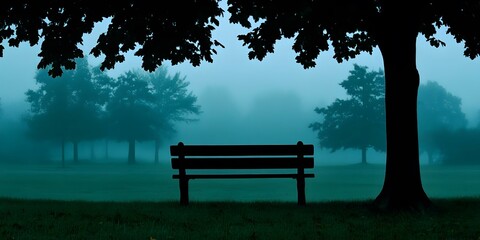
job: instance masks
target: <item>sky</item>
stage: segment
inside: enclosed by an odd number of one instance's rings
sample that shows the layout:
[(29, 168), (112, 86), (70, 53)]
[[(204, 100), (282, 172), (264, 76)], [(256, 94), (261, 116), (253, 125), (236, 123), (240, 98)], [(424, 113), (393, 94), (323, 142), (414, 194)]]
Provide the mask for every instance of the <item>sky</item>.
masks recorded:
[[(332, 51), (322, 52), (316, 62), (317, 67), (306, 69), (295, 61), (295, 53), (291, 48), (293, 39), (284, 39), (277, 42), (274, 53), (269, 55), (262, 61), (248, 59), (248, 49), (237, 39), (237, 35), (248, 31), (239, 25), (229, 24), (228, 19), (229, 15), (226, 11), (224, 17), (220, 22), (220, 26), (213, 32), (213, 37), (222, 43), (226, 48), (218, 48), (213, 63), (203, 62), (198, 68), (186, 63), (168, 67), (172, 74), (178, 72), (190, 83), (190, 90), (199, 97), (199, 103), (231, 102), (222, 109), (217, 106), (204, 107), (206, 118), (212, 119), (212, 114), (223, 114), (228, 110), (236, 109), (240, 114), (247, 115), (252, 112), (259, 101), (270, 101), (268, 95), (277, 100), (283, 97), (296, 102), (290, 108), (284, 107), (285, 102), (277, 101), (273, 106), (283, 110), (278, 112), (278, 116), (292, 114), (288, 111), (299, 108), (311, 118), (310, 122), (314, 120), (314, 108), (326, 106), (338, 98), (346, 97), (344, 89), (338, 84), (347, 77), (354, 63), (376, 70), (384, 67), (380, 51), (376, 48), (372, 54), (364, 53), (351, 60), (338, 63), (333, 57)], [(479, 114), (480, 60), (472, 60), (463, 56), (463, 44), (455, 42), (453, 38), (445, 33), (445, 29), (440, 29), (437, 36), (446, 43), (446, 47), (435, 48), (429, 45), (423, 36), (419, 35), (417, 47), (417, 65), (422, 83), (429, 81), (437, 81), (450, 92), (462, 99), (462, 107), (472, 125), (476, 123)], [(2, 105), (6, 107), (25, 100), (25, 91), (35, 88), (34, 74), (38, 63), (39, 46), (32, 46), (24, 43), (18, 48), (5, 48), (4, 57), (0, 59), (0, 96)], [(115, 69), (108, 71), (111, 76), (115, 77), (128, 70), (141, 68), (141, 60), (129, 52), (126, 56), (126, 61), (116, 65)], [(85, 36), (82, 48), (86, 55), (94, 45), (97, 37), (106, 27), (107, 23), (100, 23), (90, 35)], [(18, 114), (26, 109), (19, 109), (3, 112), (8, 116)], [(102, 60), (89, 55), (90, 64), (97, 65)]]
[[(169, 69), (173, 72), (179, 72), (186, 77), (191, 84), (191, 89), (198, 93), (202, 92), (211, 87), (220, 88), (233, 94), (236, 101), (244, 108), (248, 106), (254, 97), (261, 93), (272, 91), (290, 91), (299, 95), (303, 104), (308, 108), (318, 105), (332, 102), (336, 98), (345, 96), (344, 90), (337, 84), (346, 78), (354, 63), (367, 66), (373, 71), (383, 67), (381, 54), (376, 48), (372, 55), (364, 53), (352, 60), (339, 63), (333, 59), (331, 51), (321, 53), (315, 68), (305, 69), (299, 64), (295, 62), (295, 54), (291, 47), (293, 39), (282, 39), (275, 45), (275, 52), (269, 55), (262, 61), (248, 59), (248, 49), (235, 37), (239, 34), (246, 32), (241, 26), (228, 23), (227, 19), (229, 15), (227, 11), (221, 24), (214, 32), (214, 38), (218, 39), (226, 48), (219, 48), (213, 63), (204, 62), (198, 67), (194, 67), (187, 63), (180, 64)], [(446, 47), (435, 48), (429, 45), (423, 36), (418, 37), (418, 67), (422, 82), (430, 80), (437, 81), (449, 91), (463, 99), (463, 108), (469, 117), (474, 117), (479, 108), (477, 93), (480, 86), (480, 75), (479, 60), (472, 60), (463, 56), (463, 45), (456, 43), (450, 35), (444, 35), (444, 29), (440, 29), (440, 38), (447, 43)], [(24, 43), (18, 48), (6, 48), (3, 58), (0, 58), (0, 96), (4, 103), (24, 100), (24, 92), (28, 89), (34, 87), (35, 82), (33, 78), (36, 66), (40, 60), (37, 56), (39, 50), (38, 46), (31, 47)], [(130, 52), (125, 62), (118, 65), (109, 73), (114, 76), (133, 68), (140, 68), (142, 62)], [(99, 24), (93, 33), (85, 38), (83, 49), (86, 54), (94, 45), (98, 34), (107, 24)], [(98, 64), (101, 60), (89, 55), (92, 64)]]

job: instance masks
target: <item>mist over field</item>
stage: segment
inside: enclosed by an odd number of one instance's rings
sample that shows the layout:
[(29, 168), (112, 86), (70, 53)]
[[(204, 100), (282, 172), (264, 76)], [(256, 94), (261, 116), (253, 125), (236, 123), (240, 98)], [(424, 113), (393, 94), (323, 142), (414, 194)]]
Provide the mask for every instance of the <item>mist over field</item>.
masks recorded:
[[(385, 167), (385, 153), (378, 144), (366, 147), (367, 164), (362, 164), (362, 150), (356, 146), (344, 146), (333, 149), (327, 144), (321, 145), (317, 133), (309, 125), (324, 119), (314, 110), (328, 107), (337, 100), (349, 99), (347, 92), (339, 83), (347, 79), (356, 64), (366, 67), (367, 71), (380, 71), (383, 67), (380, 52), (376, 48), (372, 55), (362, 54), (352, 60), (339, 63), (332, 59), (332, 50), (320, 55), (315, 68), (307, 70), (297, 63), (289, 39), (277, 42), (275, 54), (268, 55), (264, 61), (248, 60), (248, 51), (235, 37), (244, 30), (227, 23), (227, 15), (215, 34), (225, 47), (215, 57), (213, 63), (205, 63), (198, 67), (182, 64), (166, 67), (170, 77), (177, 73), (188, 82), (187, 90), (195, 96), (200, 112), (189, 121), (180, 121), (173, 124), (174, 131), (164, 134), (160, 131), (159, 162), (155, 163), (155, 142), (151, 136), (135, 140), (135, 164), (129, 164), (129, 142), (121, 136), (106, 135), (78, 142), (78, 162), (74, 161), (74, 141), (65, 141), (62, 153), (62, 142), (48, 137), (32, 138), (31, 126), (26, 121), (32, 110), (32, 102), (28, 102), (27, 91), (36, 91), (41, 87), (36, 80), (39, 48), (21, 44), (19, 48), (6, 48), (0, 62), (0, 197), (128, 201), (133, 200), (178, 200), (178, 181), (171, 176), (176, 172), (171, 169), (169, 146), (182, 142), (186, 144), (295, 144), (299, 141), (315, 145), (315, 178), (307, 180), (307, 201), (358, 199), (372, 199), (380, 192), (383, 183)], [(441, 39), (447, 43), (446, 47), (436, 48), (429, 46), (423, 37), (418, 38), (418, 66), (421, 82), (425, 86), (430, 82), (439, 83), (431, 86), (432, 92), (425, 91), (419, 109), (426, 109), (419, 121), (422, 178), (426, 193), (432, 197), (480, 196), (480, 154), (477, 149), (480, 139), (479, 123), (480, 111), (479, 101), (480, 75), (479, 60), (471, 60), (463, 56), (462, 46), (440, 30)], [(254, 179), (250, 180), (192, 180), (190, 192), (192, 200), (267, 200), (296, 201), (296, 185), (293, 179)], [(105, 72), (110, 78), (118, 78), (130, 70), (138, 70), (141, 66), (140, 59), (132, 55), (114, 69)], [(87, 49), (93, 45), (99, 32), (108, 25), (100, 24), (97, 30), (87, 37), (83, 47)], [(438, 108), (437, 96), (447, 99), (457, 110), (448, 112)], [(363, 127), (351, 127), (355, 130), (338, 138), (348, 139), (359, 132)], [(89, 66), (97, 66), (100, 60), (88, 55)], [(128, 129), (138, 125), (128, 123), (119, 129)], [(40, 127), (38, 132), (54, 130), (55, 126), (50, 129)], [(362, 133), (361, 137), (366, 139), (374, 134)], [(384, 125), (378, 124), (373, 129), (382, 129)], [(99, 132), (112, 126), (107, 124)]]

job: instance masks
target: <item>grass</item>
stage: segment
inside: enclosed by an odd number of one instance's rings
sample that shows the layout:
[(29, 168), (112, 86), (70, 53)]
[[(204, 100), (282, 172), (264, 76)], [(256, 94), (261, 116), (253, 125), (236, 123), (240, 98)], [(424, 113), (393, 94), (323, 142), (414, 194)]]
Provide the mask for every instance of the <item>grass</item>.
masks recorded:
[[(0, 197), (30, 199), (73, 200), (96, 201), (176, 201), (179, 197), (178, 181), (171, 178), (174, 172), (169, 164), (160, 164), (156, 165), (145, 163), (130, 165), (122, 163), (96, 163), (68, 164), (64, 169), (57, 164), (35, 165), (0, 165)], [(378, 164), (370, 164), (366, 166), (358, 165), (332, 166), (315, 166), (315, 178), (306, 180), (306, 192), (307, 202), (362, 200), (375, 198), (381, 190), (384, 179), (385, 166)], [(243, 201), (247, 202), (258, 201), (296, 201), (296, 182), (291, 179), (241, 179), (239, 180), (196, 180), (190, 181), (190, 199), (196, 201)], [(476, 197), (480, 196), (480, 166), (427, 166), (422, 166), (422, 181), (426, 192), (431, 198)]]
[(377, 213), (369, 210), (368, 204), (379, 192), (383, 183), (384, 165), (317, 166), (315, 170), (316, 178), (307, 180), (307, 207), (296, 206), (296, 184), (292, 179), (212, 180), (195, 180), (190, 182), (190, 197), (193, 203), (186, 207), (178, 206), (178, 182), (170, 177), (173, 172), (168, 164), (139, 164), (132, 166), (114, 163), (85, 163), (62, 168), (57, 165), (0, 165), (0, 239), (157, 239), (289, 239), (434, 239), (480, 239), (480, 166), (422, 166), (422, 181), (427, 193), (440, 211), (423, 214), (404, 213), (394, 214)]
[(368, 209), (369, 201), (342, 201), (309, 203), (304, 208), (293, 203), (279, 202), (195, 202), (188, 206), (181, 206), (176, 202), (108, 202), (29, 200), (2, 198), (0, 202), (0, 239), (158, 239), (279, 239), (410, 239), (480, 239), (480, 198), (432, 199), (440, 211), (428, 213), (377, 213)]

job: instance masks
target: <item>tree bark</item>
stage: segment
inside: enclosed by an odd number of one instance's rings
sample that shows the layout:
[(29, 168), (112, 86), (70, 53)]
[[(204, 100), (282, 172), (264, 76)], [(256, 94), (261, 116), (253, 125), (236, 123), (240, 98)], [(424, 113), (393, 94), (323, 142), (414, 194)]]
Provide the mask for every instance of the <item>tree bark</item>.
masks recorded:
[[(381, 32), (382, 36), (379, 40), (379, 47), (383, 57), (385, 74), (385, 98), (387, 146), (386, 153), (386, 168), (384, 184), (382, 189), (373, 204), (379, 209), (386, 210), (409, 210), (422, 211), (431, 206), (431, 202), (424, 191), (421, 180), (420, 169), (418, 136), (417, 115), (417, 98), (420, 79), (416, 64), (416, 43), (418, 31), (414, 21), (410, 20), (400, 20), (390, 13), (391, 18), (386, 18)], [(398, 14), (408, 15), (408, 8), (400, 8)]]
[(136, 160), (135, 157), (135, 139), (132, 138), (130, 139), (129, 140), (128, 158), (128, 163), (130, 164), (134, 164)]

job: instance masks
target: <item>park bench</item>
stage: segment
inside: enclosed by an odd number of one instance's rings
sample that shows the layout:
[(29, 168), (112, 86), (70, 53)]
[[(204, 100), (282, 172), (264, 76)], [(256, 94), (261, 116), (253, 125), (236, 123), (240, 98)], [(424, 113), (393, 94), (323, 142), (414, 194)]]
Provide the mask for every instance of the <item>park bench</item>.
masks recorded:
[[(298, 205), (306, 205), (305, 190), (305, 178), (314, 178), (314, 173), (305, 173), (305, 169), (314, 169), (314, 149), (313, 145), (304, 145), (300, 140), (297, 144), (289, 145), (185, 145), (180, 141), (177, 145), (171, 145), (170, 148), (172, 169), (178, 169), (178, 174), (173, 174), (173, 179), (178, 179), (180, 188), (180, 204), (185, 206), (189, 204), (188, 184), (190, 179), (240, 179), (263, 178), (291, 178), (296, 179), (297, 185)], [(289, 169), (282, 173), (262, 171), (262, 169)], [(208, 170), (207, 172), (203, 171), (191, 171), (191, 173), (186, 170)], [(217, 170), (223, 170), (219, 172), (214, 172)], [(230, 169), (235, 171), (229, 173)]]

